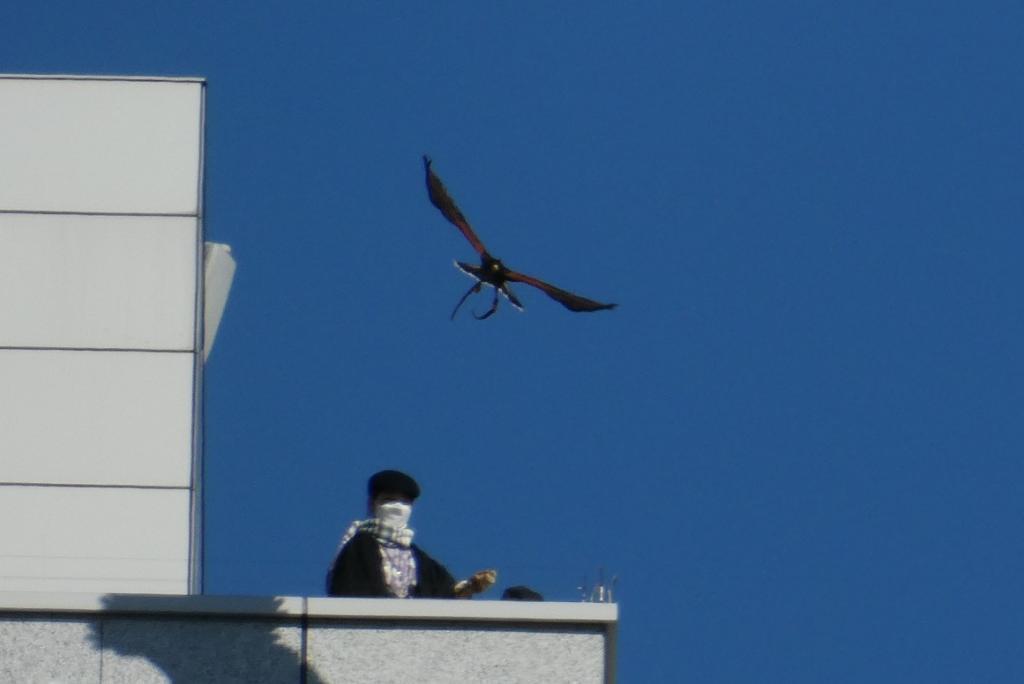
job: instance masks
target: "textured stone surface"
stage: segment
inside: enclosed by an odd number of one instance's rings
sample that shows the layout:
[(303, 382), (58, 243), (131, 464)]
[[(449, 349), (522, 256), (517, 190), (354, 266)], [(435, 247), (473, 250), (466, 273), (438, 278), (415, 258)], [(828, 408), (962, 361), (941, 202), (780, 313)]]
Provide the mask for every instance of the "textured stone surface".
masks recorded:
[(170, 618), (115, 617), (103, 619), (102, 680), (104, 684), (142, 684), (150, 682), (214, 682), (219, 683), (246, 682), (299, 682), (301, 666), (301, 629), (296, 621), (281, 622), (270, 620), (212, 619), (204, 617)]
[(310, 666), (323, 682), (546, 682), (604, 682), (604, 635), (598, 628), (579, 625), (560, 629), (533, 625), (526, 627), (473, 625), (449, 623), (350, 622), (346, 624), (316, 621), (310, 623), (307, 647)]
[(38, 615), (12, 616), (0, 619), (0, 682), (47, 682), (72, 682), (84, 684), (98, 684), (100, 680), (100, 653), (93, 639), (95, 618), (72, 618), (43, 614)]
[[(93, 594), (54, 594), (0, 591), (0, 683), (73, 682), (77, 683), (240, 682), (322, 684), (328, 682), (603, 682), (607, 644), (614, 644), (617, 613), (612, 606), (541, 603), (523, 605), (518, 602), (400, 601), (380, 599), (309, 599), (293, 597), (163, 596)], [(303, 670), (302, 653), (308, 658)]]

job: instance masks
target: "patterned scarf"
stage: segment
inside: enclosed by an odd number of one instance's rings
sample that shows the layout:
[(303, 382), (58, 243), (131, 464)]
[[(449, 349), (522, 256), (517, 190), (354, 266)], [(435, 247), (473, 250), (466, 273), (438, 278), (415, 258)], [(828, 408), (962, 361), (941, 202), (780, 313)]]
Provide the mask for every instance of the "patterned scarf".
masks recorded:
[[(379, 543), (384, 583), (396, 597), (403, 598), (408, 597), (410, 589), (416, 582), (416, 562), (410, 547), (415, 532), (410, 528), (397, 529), (383, 523), (376, 518), (365, 520), (356, 520), (349, 527), (343, 536), (338, 546), (338, 552), (357, 532), (365, 532), (375, 537)], [(328, 574), (328, 587), (333, 570), (333, 565)]]
[(338, 546), (338, 552), (357, 532), (367, 532), (383, 543), (396, 544), (406, 548), (410, 547), (414, 534), (414, 530), (408, 527), (400, 529), (393, 528), (381, 522), (375, 518), (364, 520), (356, 520), (349, 527), (343, 536)]

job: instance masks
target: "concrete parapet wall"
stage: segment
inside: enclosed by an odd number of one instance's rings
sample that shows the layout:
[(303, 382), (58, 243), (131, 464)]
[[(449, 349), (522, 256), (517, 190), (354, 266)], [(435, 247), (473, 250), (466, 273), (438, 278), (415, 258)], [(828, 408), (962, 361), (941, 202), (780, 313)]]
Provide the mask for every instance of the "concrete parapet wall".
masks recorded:
[(0, 593), (0, 681), (147, 682), (484, 682), (612, 682), (617, 606), (605, 604), (269, 597), (169, 596), (18, 593)]

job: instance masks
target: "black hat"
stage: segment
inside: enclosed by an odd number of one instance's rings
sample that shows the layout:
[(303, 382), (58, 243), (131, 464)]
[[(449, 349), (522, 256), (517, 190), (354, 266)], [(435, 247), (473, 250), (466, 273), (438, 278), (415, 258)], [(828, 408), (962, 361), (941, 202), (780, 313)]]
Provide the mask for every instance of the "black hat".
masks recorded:
[(394, 492), (406, 496), (411, 500), (415, 500), (420, 494), (420, 487), (413, 478), (402, 472), (395, 470), (383, 470), (370, 477), (367, 487), (368, 493), (371, 499), (376, 497), (380, 492)]

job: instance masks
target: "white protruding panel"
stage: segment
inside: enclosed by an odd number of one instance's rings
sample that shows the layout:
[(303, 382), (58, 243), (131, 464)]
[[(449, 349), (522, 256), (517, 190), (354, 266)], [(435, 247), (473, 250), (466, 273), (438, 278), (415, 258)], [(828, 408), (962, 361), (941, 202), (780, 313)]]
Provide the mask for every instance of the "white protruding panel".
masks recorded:
[(194, 357), (192, 353), (88, 352), (57, 350), (6, 350), (0, 350), (0, 376), (3, 380), (0, 403), (0, 483), (34, 483), (169, 486), (190, 486), (191, 480)]
[(227, 301), (237, 264), (231, 254), (230, 245), (208, 242), (205, 245), (204, 272), (204, 361), (209, 357)]
[(188, 490), (146, 490), (115, 488), (44, 487), (4, 487), (0, 488), (0, 533), (0, 586), (9, 591), (132, 592), (179, 594), (187, 593), (189, 542), (188, 538), (189, 494)]
[(105, 80), (88, 79), (2, 78), (0, 86), (0, 210), (117, 213), (198, 214), (201, 134), (202, 82), (179, 81)]
[(29, 347), (112, 348), (194, 350), (198, 220), (190, 217), (166, 217), (12, 214), (0, 214), (0, 342), (0, 346)]

